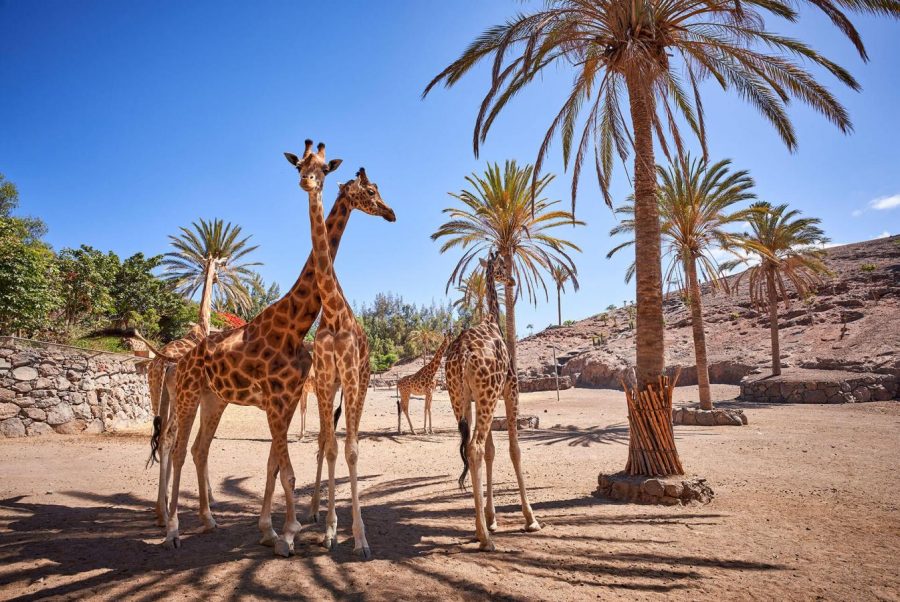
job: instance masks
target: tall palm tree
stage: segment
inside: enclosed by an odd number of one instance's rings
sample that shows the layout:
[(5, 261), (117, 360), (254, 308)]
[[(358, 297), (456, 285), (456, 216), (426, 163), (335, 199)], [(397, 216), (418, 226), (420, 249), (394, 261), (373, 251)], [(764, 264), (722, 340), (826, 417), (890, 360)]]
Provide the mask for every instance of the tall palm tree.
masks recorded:
[(428, 362), (426, 356), (440, 345), (444, 335), (440, 330), (432, 328), (424, 324), (420, 324), (409, 333), (409, 341), (421, 350), (423, 365)]
[(550, 274), (556, 286), (558, 313), (558, 325), (562, 326), (561, 298), (561, 294), (564, 289), (567, 282), (571, 282), (573, 291), (579, 291), (579, 283), (577, 279), (577, 271), (570, 271), (568, 267), (562, 264), (557, 264), (550, 267)]
[[(658, 196), (662, 239), (665, 244), (664, 255), (670, 258), (665, 281), (679, 283), (684, 291), (690, 308), (701, 409), (712, 409), (700, 284), (701, 279), (708, 281), (712, 286), (727, 285), (727, 281), (720, 279), (720, 267), (713, 252), (718, 249), (740, 246), (740, 240), (725, 228), (746, 219), (747, 210), (731, 211), (734, 204), (756, 197), (752, 192), (753, 180), (746, 171), (729, 172), (730, 160), (723, 160), (710, 165), (700, 160), (692, 160), (688, 157), (685, 162), (677, 161), (666, 169), (657, 167), (659, 181)], [(623, 233), (631, 234), (631, 240), (622, 243), (609, 252), (608, 258), (620, 250), (634, 244), (634, 203), (631, 197), (628, 204), (616, 209), (616, 213), (625, 216), (619, 225), (610, 231), (611, 236)], [(633, 263), (626, 273), (626, 283), (633, 277), (635, 266)]]
[[(459, 311), (467, 313), (474, 322), (479, 322), (486, 315), (487, 307), (487, 294), (486, 281), (483, 269), (479, 265), (462, 278), (455, 289), (462, 295), (451, 304)], [(505, 305), (504, 289), (498, 289), (498, 301), (501, 306)]]
[(239, 225), (226, 224), (220, 219), (206, 220), (200, 219), (199, 223), (192, 222), (193, 230), (183, 226), (179, 236), (169, 236), (172, 245), (176, 250), (166, 254), (162, 264), (165, 269), (165, 278), (174, 284), (176, 290), (188, 298), (194, 297), (198, 290), (202, 290), (199, 313), (199, 325), (205, 332), (209, 333), (212, 300), (214, 293), (221, 304), (235, 307), (248, 308), (251, 302), (247, 287), (254, 275), (251, 268), (262, 264), (258, 262), (243, 262), (244, 258), (259, 247), (248, 246), (249, 236), (240, 239), (241, 229)]
[[(699, 137), (705, 153), (705, 132), (700, 82), (711, 75), (724, 90), (733, 89), (772, 123), (788, 148), (794, 150), (798, 141), (784, 107), (794, 98), (810, 106), (847, 133), (852, 128), (846, 109), (800, 62), (823, 68), (853, 90), (860, 88), (853, 76), (803, 42), (768, 31), (763, 14), (791, 21), (799, 18), (795, 2), (775, 0), (546, 0), (544, 8), (487, 29), (452, 63), (427, 84), (425, 96), (437, 85), (453, 86), (480, 61), (490, 59), (491, 83), (475, 122), (473, 141), (475, 155), (499, 113), (519, 91), (548, 70), (572, 69), (574, 79), (563, 106), (551, 122), (538, 152), (535, 181), (554, 137), (560, 133), (565, 166), (571, 162), (573, 209), (580, 172), (591, 147), (599, 184), (607, 203), (611, 204), (609, 185), (615, 154), (625, 163), (632, 148), (634, 152), (633, 170), (637, 269), (637, 380), (640, 388), (657, 381), (664, 367), (660, 231), (655, 178), (654, 135), (661, 150), (670, 159), (672, 144), (680, 155), (684, 145), (677, 123), (685, 123)], [(898, 17), (900, 8), (898, 0), (808, 0), (824, 12), (855, 45), (863, 59), (867, 58), (859, 35), (844, 11)], [(627, 127), (623, 108), (630, 113), (631, 127)]]
[[(814, 246), (824, 244), (829, 240), (819, 226), (820, 220), (816, 218), (801, 218), (799, 210), (789, 210), (786, 204), (774, 206), (766, 202), (754, 203), (745, 219), (749, 224), (751, 232), (740, 235), (740, 244), (759, 262), (736, 277), (735, 289), (746, 275), (748, 279), (751, 301), (759, 307), (768, 305), (772, 353), (772, 375), (781, 375), (781, 369), (778, 321), (778, 301), (782, 298), (787, 306), (789, 302), (787, 284), (791, 284), (799, 296), (804, 297), (821, 282), (823, 275), (829, 273), (822, 259), (825, 251)], [(723, 266), (727, 269), (733, 268), (737, 261)]]
[(443, 210), (451, 217), (431, 236), (432, 240), (445, 239), (440, 253), (459, 247), (464, 251), (448, 281), (447, 289), (467, 275), (473, 259), (486, 255), (493, 249), (500, 253), (511, 270), (515, 284), (505, 283), (506, 337), (512, 367), (516, 368), (516, 348), (515, 305), (517, 297), (524, 293), (530, 301), (535, 302), (540, 289), (547, 298), (547, 288), (541, 272), (559, 264), (564, 265), (574, 273), (575, 267), (569, 253), (580, 250), (573, 242), (552, 235), (549, 231), (563, 225), (584, 225), (569, 212), (552, 208), (560, 201), (550, 201), (540, 196), (554, 177), (548, 174), (534, 181), (532, 166), (519, 167), (515, 161), (507, 161), (502, 170), (498, 163), (488, 164), (482, 175), (475, 173), (465, 177), (472, 189), (449, 194), (464, 205)]

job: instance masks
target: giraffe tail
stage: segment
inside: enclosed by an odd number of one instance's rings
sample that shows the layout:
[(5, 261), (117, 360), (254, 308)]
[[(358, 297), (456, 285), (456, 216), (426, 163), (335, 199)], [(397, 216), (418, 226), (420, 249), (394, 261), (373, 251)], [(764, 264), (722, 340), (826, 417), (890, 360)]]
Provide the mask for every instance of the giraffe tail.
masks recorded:
[(154, 463), (159, 462), (158, 452), (162, 426), (162, 417), (158, 415), (154, 417), (153, 424), (153, 432), (151, 436), (151, 452), (146, 464), (145, 469), (151, 467)]
[(395, 386), (396, 398), (397, 396), (396, 403), (398, 421), (400, 420), (401, 414), (401, 406), (399, 396), (399, 385)]
[(334, 426), (335, 431), (336, 431), (338, 423), (342, 413), (343, 397), (343, 390), (341, 390), (341, 393), (339, 405), (334, 412), (334, 416), (333, 420)]
[(468, 423), (465, 417), (462, 417), (459, 422), (458, 425), (461, 441), (459, 449), (464, 468), (458, 480), (459, 488), (465, 491), (465, 481), (469, 468), (469, 464), (466, 450), (470, 436)]

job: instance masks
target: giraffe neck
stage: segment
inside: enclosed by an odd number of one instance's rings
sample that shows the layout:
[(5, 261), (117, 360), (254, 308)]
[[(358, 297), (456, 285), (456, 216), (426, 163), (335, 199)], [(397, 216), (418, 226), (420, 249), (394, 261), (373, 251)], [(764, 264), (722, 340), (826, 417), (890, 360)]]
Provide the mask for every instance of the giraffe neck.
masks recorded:
[(322, 188), (309, 193), (309, 209), (313, 264), (315, 269), (315, 280), (322, 303), (322, 310), (323, 320), (327, 320), (340, 305), (334, 302), (336, 297), (340, 296), (334, 271), (333, 260), (330, 252), (324, 217), (324, 210), (322, 202)]
[(489, 262), (486, 271), (485, 278), (487, 291), (486, 291), (488, 306), (488, 321), (495, 323), (499, 328), (500, 322), (500, 310), (498, 297), (496, 291), (493, 262)]
[(446, 336), (441, 345), (429, 363), (425, 367), (422, 372), (430, 378), (436, 373), (440, 365), (440, 363), (446, 349), (448, 342)]

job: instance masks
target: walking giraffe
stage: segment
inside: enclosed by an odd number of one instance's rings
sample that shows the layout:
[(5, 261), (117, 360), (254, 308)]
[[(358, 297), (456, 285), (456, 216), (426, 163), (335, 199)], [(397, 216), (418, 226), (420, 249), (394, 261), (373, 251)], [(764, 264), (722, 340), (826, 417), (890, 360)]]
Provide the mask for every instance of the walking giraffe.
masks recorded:
[[(353, 523), (354, 553), (367, 559), (371, 557), (361, 513), (357, 483), (358, 431), (369, 381), (370, 365), (367, 336), (357, 321), (336, 277), (325, 226), (322, 201), (322, 185), (328, 170), (324, 144), (320, 143), (315, 154), (308, 145), (302, 159), (286, 153), (287, 160), (296, 166), (300, 176), (300, 186), (308, 193), (311, 236), (316, 282), (322, 302), (322, 310), (314, 341), (313, 361), (316, 373), (316, 392), (320, 421), (319, 446), (317, 473), (310, 514), (317, 518), (323, 455), (328, 461), (328, 508), (323, 546), (331, 550), (336, 541), (337, 519), (335, 508), (335, 467), (337, 455), (337, 442), (331, 417), (335, 393), (339, 384), (343, 392), (346, 417), (345, 455), (350, 475)], [(357, 179), (341, 186), (341, 194), (385, 208), (384, 217), (389, 221), (395, 221), (394, 215), (381, 198), (377, 185), (369, 181), (364, 168), (359, 168)]]
[[(495, 549), (489, 533), (496, 529), (496, 513), (493, 498), (492, 468), (495, 452), (491, 429), (491, 424), (498, 398), (502, 395), (505, 401), (510, 454), (517, 478), (522, 507), (527, 531), (537, 531), (542, 527), (535, 518), (527, 496), (521, 465), (521, 455), (517, 434), (518, 391), (517, 375), (511, 365), (508, 349), (499, 327), (499, 308), (494, 279), (500, 279), (511, 286), (515, 284), (502, 255), (491, 252), (487, 261), (480, 260), (485, 270), (488, 307), (488, 313), (477, 326), (465, 330), (449, 345), (445, 365), (445, 374), (449, 395), (461, 436), (460, 453), (465, 466), (458, 483), (463, 487), (467, 471), (471, 468), (476, 520), (476, 532), (481, 550), (490, 551)], [(486, 508), (483, 502), (481, 475), (482, 459), (486, 468), (487, 493)], [(472, 424), (472, 402), (475, 406), (475, 423)], [(474, 430), (470, 436), (470, 425)]]
[[(279, 555), (289, 555), (293, 552), (294, 538), (300, 527), (296, 517), (293, 489), (295, 480), (287, 448), (287, 431), (312, 361), (302, 341), (322, 307), (316, 284), (311, 254), (298, 279), (287, 294), (242, 327), (209, 336), (183, 357), (176, 366), (176, 416), (163, 439), (161, 459), (166, 459), (166, 446), (173, 446), (172, 461), (174, 470), (165, 545), (171, 548), (180, 547), (180, 541), (177, 511), (181, 469), (185, 458), (188, 438), (198, 407), (201, 407), (201, 424), (192, 451), (198, 475), (198, 482), (202, 484), (207, 476), (209, 447), (224, 409), (228, 403), (257, 406), (266, 412), (272, 439), (266, 472), (266, 486), (259, 522), (262, 544), (274, 546)], [(342, 194), (337, 199), (326, 223), (329, 239), (329, 253), (335, 254), (352, 210), (358, 209), (371, 215), (386, 215), (386, 207), (361, 198)], [(279, 474), (286, 498), (286, 517), (283, 537), (279, 538), (272, 527), (271, 510), (275, 479)], [(215, 528), (216, 524), (209, 509), (208, 497), (201, 484), (199, 488), (200, 515), (206, 531)], [(333, 159), (328, 165), (328, 172), (334, 171), (342, 161)]]
[(397, 405), (398, 434), (402, 434), (401, 421), (401, 411), (405, 414), (412, 434), (416, 434), (409, 415), (409, 403), (411, 395), (425, 395), (424, 418), (424, 431), (429, 434), (433, 434), (433, 428), (431, 410), (433, 392), (436, 386), (436, 375), (445, 351), (450, 341), (450, 335), (446, 333), (440, 346), (431, 361), (415, 373), (401, 378), (397, 383), (398, 400)]

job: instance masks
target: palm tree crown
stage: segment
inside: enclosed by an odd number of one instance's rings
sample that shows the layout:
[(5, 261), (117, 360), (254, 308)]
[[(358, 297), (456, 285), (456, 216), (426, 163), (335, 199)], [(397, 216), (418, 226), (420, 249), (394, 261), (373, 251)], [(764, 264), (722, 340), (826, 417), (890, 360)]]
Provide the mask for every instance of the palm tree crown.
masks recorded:
[(207, 324), (213, 293), (220, 305), (247, 309), (251, 303), (247, 287), (255, 275), (251, 268), (262, 264), (258, 262), (244, 262), (244, 258), (258, 248), (256, 245), (248, 246), (249, 236), (241, 238), (241, 227), (216, 218), (211, 221), (201, 220), (192, 224), (193, 228), (181, 227), (181, 235), (169, 237), (172, 245), (176, 250), (166, 254), (163, 263), (166, 279), (173, 283), (178, 292), (191, 299), (202, 288), (201, 311), (200, 321)]

